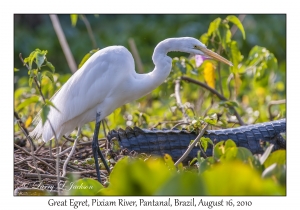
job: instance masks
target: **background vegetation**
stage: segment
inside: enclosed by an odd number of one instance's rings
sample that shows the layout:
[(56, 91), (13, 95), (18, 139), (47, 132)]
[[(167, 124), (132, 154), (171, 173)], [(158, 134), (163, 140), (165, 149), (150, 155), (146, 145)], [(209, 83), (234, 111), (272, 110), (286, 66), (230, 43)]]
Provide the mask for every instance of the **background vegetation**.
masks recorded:
[[(134, 102), (123, 106), (107, 117), (108, 126), (112, 129), (129, 126), (169, 128), (184, 118), (184, 112), (191, 119), (217, 114), (219, 122), (218, 127), (229, 127), (236, 126), (241, 123), (235, 116), (233, 107), (236, 109), (244, 123), (263, 122), (284, 117), (286, 113), (284, 102), (270, 108), (270, 104), (286, 98), (286, 15), (235, 15), (242, 21), (242, 25), (233, 16), (227, 15), (192, 15), (79, 15), (75, 25), (70, 15), (58, 15), (64, 32), (77, 65), (81, 63), (83, 58), (92, 50), (112, 45), (122, 45), (130, 49), (129, 38), (133, 38), (141, 59), (144, 73), (153, 70), (152, 56), (153, 50), (157, 43), (166, 38), (186, 36), (198, 38), (211, 49), (230, 59), (235, 66), (230, 68), (222, 64), (211, 61), (200, 62), (198, 58), (191, 57), (182, 53), (169, 53), (173, 60), (172, 72), (166, 82), (146, 96)], [(159, 180), (149, 172), (149, 177), (142, 179), (140, 183), (133, 183), (132, 187), (141, 185), (141, 192), (124, 185), (126, 190), (113, 188), (121, 184), (113, 184), (101, 191), (100, 194), (169, 194), (173, 192), (186, 192), (186, 194), (285, 194), (285, 153), (279, 152), (272, 157), (267, 163), (251, 155), (234, 158), (235, 163), (229, 164), (223, 159), (225, 165), (215, 164), (222, 159), (222, 154), (211, 159), (202, 160), (198, 159), (198, 173), (186, 173), (194, 169), (187, 167), (175, 176), (171, 174), (175, 169), (165, 164), (161, 164), (161, 159), (152, 162), (135, 160), (131, 162), (127, 159), (118, 162), (115, 170), (124, 170), (128, 167), (138, 171), (142, 168), (150, 171), (154, 169), (161, 173), (166, 172)], [(46, 99), (50, 98), (67, 80), (72, 75), (48, 15), (15, 15), (15, 30), (14, 67), (15, 109), (28, 130), (33, 129), (32, 120), (41, 107), (38, 91), (35, 85), (31, 85), (33, 76), (38, 76), (41, 89)], [(234, 174), (240, 174), (240, 178), (249, 172), (252, 177), (239, 181), (246, 185), (247, 180), (259, 180), (259, 189), (240, 188), (236, 190), (228, 191), (232, 185), (224, 186), (225, 191), (214, 192), (213, 182), (207, 182), (209, 178), (221, 173), (230, 173), (233, 169), (240, 170)], [(25, 59), (36, 47), (44, 51), (45, 58), (53, 64), (43, 66), (37, 71), (28, 71), (19, 58), (19, 52)], [(183, 110), (178, 104), (174, 95), (175, 82), (182, 75), (205, 83), (223, 95), (228, 101), (220, 100), (204, 88), (182, 81), (180, 83), (180, 91)], [(169, 190), (179, 180), (193, 180), (201, 186), (204, 180), (208, 183), (201, 192), (188, 191), (187, 183), (182, 186), (178, 185), (175, 191)], [(273, 181), (261, 179), (260, 175), (273, 164), (277, 162), (276, 171), (273, 165), (272, 174), (264, 177), (273, 177)], [(91, 137), (95, 123), (89, 123), (83, 130), (83, 135)], [(209, 169), (203, 165), (219, 165), (210, 171), (211, 175), (205, 175), (204, 171)], [(144, 181), (152, 178), (154, 184), (148, 189)], [(122, 183), (130, 183), (131, 174), (126, 174)], [(110, 182), (118, 182), (119, 178), (115, 178), (116, 172), (111, 174)], [(89, 24), (91, 28), (93, 37), (86, 30)], [(15, 127), (16, 134), (20, 129), (16, 122)], [(236, 181), (238, 187), (244, 185)], [(242, 168), (242, 162), (247, 163)]]

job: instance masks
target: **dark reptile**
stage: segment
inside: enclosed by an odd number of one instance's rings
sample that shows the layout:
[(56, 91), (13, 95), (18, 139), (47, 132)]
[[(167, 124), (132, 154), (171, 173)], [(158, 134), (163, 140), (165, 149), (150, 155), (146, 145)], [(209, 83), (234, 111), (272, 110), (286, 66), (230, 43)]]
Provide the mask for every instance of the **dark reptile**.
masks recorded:
[[(175, 162), (185, 152), (191, 140), (194, 140), (198, 135), (194, 132), (189, 132), (186, 130), (169, 130), (165, 129), (161, 130), (153, 129), (149, 130), (136, 127), (133, 128), (127, 127), (126, 130), (120, 129), (110, 131), (107, 137), (110, 142), (115, 136), (122, 147), (131, 150), (133, 150), (139, 153), (144, 153), (158, 155), (162, 155), (166, 153), (170, 154)], [(273, 150), (286, 149), (286, 142), (280, 133), (286, 132), (286, 122), (285, 118), (280, 120), (244, 126), (235, 128), (215, 130), (207, 130), (203, 136), (210, 138), (215, 143), (224, 140), (231, 139), (235, 142), (237, 146), (247, 148), (254, 154), (259, 154), (263, 153), (263, 145), (267, 142), (274, 144)], [(186, 159), (186, 161), (190, 160), (197, 156), (197, 152), (199, 151), (199, 147), (194, 147)], [(212, 155), (212, 146), (210, 145), (206, 152), (207, 157)]]

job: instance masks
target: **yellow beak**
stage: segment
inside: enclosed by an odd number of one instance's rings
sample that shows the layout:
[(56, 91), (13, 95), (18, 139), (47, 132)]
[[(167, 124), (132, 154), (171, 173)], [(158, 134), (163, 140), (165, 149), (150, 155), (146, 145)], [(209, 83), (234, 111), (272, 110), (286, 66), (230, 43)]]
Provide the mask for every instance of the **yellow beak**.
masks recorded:
[(233, 66), (233, 64), (228, 60), (224, 58), (218, 54), (206, 48), (199, 46), (195, 47), (200, 50), (206, 55), (207, 55), (212, 58), (222, 62), (230, 66)]

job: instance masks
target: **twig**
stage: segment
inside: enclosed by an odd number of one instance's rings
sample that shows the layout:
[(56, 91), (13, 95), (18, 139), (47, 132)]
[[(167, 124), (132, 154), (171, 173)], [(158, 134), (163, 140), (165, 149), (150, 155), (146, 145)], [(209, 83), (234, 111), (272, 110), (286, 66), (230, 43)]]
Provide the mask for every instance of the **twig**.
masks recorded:
[[(235, 32), (236, 34), (237, 29), (238, 29), (236, 25), (233, 25), (231, 29), (231, 37), (234, 36)], [(243, 15), (239, 15), (238, 18), (240, 21), (240, 22), (244, 22), (243, 21), (246, 16), (247, 15), (241, 14)]]
[(140, 57), (136, 46), (135, 43), (134, 39), (133, 38), (129, 38), (128, 41), (129, 46), (133, 56), (136, 63), (138, 73), (144, 73), (144, 68)]
[(63, 135), (64, 138), (68, 141), (74, 143), (74, 140), (70, 138), (66, 137), (68, 136)]
[(27, 161), (29, 161), (33, 159), (32, 157), (28, 158), (27, 158), (20, 161), (16, 163), (14, 163), (14, 166), (16, 166), (23, 163)]
[[(43, 173), (47, 173), (45, 171), (39, 168), (36, 168), (33, 166), (28, 162), (27, 164), (30, 168), (35, 169), (39, 169), (37, 170)], [(40, 179), (39, 181), (41, 181)], [(39, 178), (40, 178), (40, 177), (39, 176)]]
[(174, 123), (178, 124), (176, 123), (181, 123), (184, 121), (180, 120), (178, 121), (162, 121), (157, 123), (149, 129), (153, 129), (162, 124), (176, 124)]
[[(78, 143), (79, 146), (88, 145), (92, 144), (92, 141), (88, 141), (86, 142)], [(102, 141), (106, 141), (106, 138), (100, 138), (102, 139), (97, 140), (101, 142)], [(106, 144), (104, 143), (101, 145), (99, 146), (101, 147)]]
[[(68, 172), (68, 174), (74, 174), (78, 175), (87, 174), (96, 173), (96, 170), (84, 170), (86, 171), (76, 172)], [(108, 172), (105, 170), (100, 170), (101, 173), (105, 172), (103, 171)]]
[[(57, 176), (55, 175), (41, 174), (41, 177), (44, 178), (57, 179)], [(25, 175), (25, 177), (29, 177), (33, 178), (37, 177), (37, 174), (33, 173), (28, 173), (23, 175)], [(64, 177), (60, 177), (60, 179), (66, 180), (69, 178)]]
[(35, 155), (30, 153), (21, 147), (15, 144), (14, 145), (14, 146), (26, 153), (28, 155), (33, 156), (31, 157), (35, 158), (43, 163), (53, 170), (56, 171), (56, 169), (40, 158), (36, 157)]
[(232, 72), (228, 77), (227, 80), (227, 85), (229, 92), (229, 99), (232, 99), (232, 93), (230, 85), (231, 80), (235, 77), (234, 76)]
[(60, 24), (59, 20), (56, 14), (51, 14), (49, 15), (53, 25), (55, 31), (57, 35), (61, 46), (66, 58), (67, 62), (72, 73), (75, 73), (77, 70), (77, 66), (75, 61), (68, 44), (63, 31)]
[(47, 143), (45, 142), (43, 142), (38, 148), (35, 152), (34, 154), (37, 155), (42, 147)]
[[(218, 77), (219, 75), (219, 81), (218, 79), (219, 83), (220, 92), (223, 96), (224, 95), (223, 91), (222, 82), (221, 74), (220, 63), (217, 67)], [(222, 44), (220, 44), (218, 49), (217, 52), (219, 54), (221, 54), (221, 52), (223, 49)]]
[(80, 15), (80, 16), (84, 23), (87, 29), (89, 35), (92, 42), (93, 48), (95, 49), (97, 48), (97, 44), (95, 38), (90, 24), (85, 15)]
[(66, 153), (72, 149), (72, 147), (70, 147), (64, 150), (65, 151), (58, 153), (60, 154), (55, 154), (54, 157), (60, 156), (59, 157)]
[(182, 125), (186, 124), (185, 125), (190, 124), (186, 122), (181, 122), (179, 123), (178, 123), (171, 128), (171, 130), (172, 130), (181, 125)]
[(285, 99), (281, 99), (283, 100), (271, 101), (269, 102), (268, 106), (269, 118), (271, 122), (274, 118), (274, 116), (271, 111), (271, 107), (274, 105), (278, 105), (286, 103), (286, 100)]
[(180, 94), (180, 81), (182, 80), (176, 80), (175, 83), (175, 96), (177, 104), (177, 105), (180, 109), (184, 117), (184, 122), (188, 122), (189, 120), (189, 118), (185, 111), (184, 106), (182, 104)]
[(81, 131), (81, 129), (79, 126), (78, 130), (77, 135), (75, 140), (71, 151), (63, 166), (63, 172), (62, 177), (65, 177), (66, 173), (66, 169), (67, 165), (71, 158), (75, 150)]
[[(201, 82), (185, 76), (182, 76), (181, 79), (198, 85), (203, 87), (208, 90), (214, 94), (220, 99), (226, 101), (228, 101), (228, 99), (226, 98), (214, 89), (208, 86), (204, 83)], [(245, 124), (238, 113), (234, 107), (230, 107), (233, 109), (234, 113), (238, 120), (240, 125), (245, 125)]]
[(19, 126), (21, 130), (25, 135), (26, 137), (30, 142), (33, 146), (34, 150), (36, 150), (36, 148), (35, 144), (34, 144), (32, 139), (29, 135), (29, 133), (26, 127), (25, 127), (23, 122), (18, 115), (19, 114), (15, 111), (14, 110), (14, 115), (17, 120)]
[(21, 130), (22, 130), (26, 137), (29, 141), (31, 150), (31, 154), (33, 158), (33, 161), (35, 168), (36, 171), (39, 176), (38, 176), (40, 183), (41, 181), (40, 173), (37, 166), (36, 157), (34, 155), (34, 151), (36, 148), (33, 142), (33, 141), (29, 135), (28, 131), (23, 129), (23, 127), (20, 122), (22, 122), (23, 123), (16, 112), (14, 112), (14, 114), (17, 120), (19, 126)]
[[(173, 165), (178, 166), (178, 164), (182, 162), (188, 155), (194, 147), (199, 140), (203, 135), (207, 129), (208, 128), (208, 124), (206, 124), (199, 134), (193, 142), (193, 143), (189, 145), (187, 150), (185, 152), (177, 161), (177, 162)], [(201, 145), (200, 146), (201, 148)]]

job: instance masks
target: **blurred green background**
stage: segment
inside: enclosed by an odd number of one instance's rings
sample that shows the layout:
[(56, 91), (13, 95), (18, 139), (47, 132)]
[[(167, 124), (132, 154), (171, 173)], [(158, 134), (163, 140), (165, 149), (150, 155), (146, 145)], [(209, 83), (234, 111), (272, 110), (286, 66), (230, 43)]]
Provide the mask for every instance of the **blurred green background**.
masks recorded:
[[(153, 49), (161, 40), (172, 37), (177, 37), (188, 36), (198, 38), (205, 32), (209, 26), (210, 22), (218, 17), (225, 18), (227, 14), (218, 15), (218, 14), (203, 15), (197, 14), (173, 15), (86, 15), (94, 34), (97, 45), (100, 49), (112, 45), (122, 45), (128, 48), (128, 39), (133, 38), (136, 44), (146, 71), (149, 71), (153, 69), (152, 57)], [(56, 72), (61, 73), (70, 73), (65, 57), (48, 15), (14, 15), (14, 67), (21, 68), (22, 64), (18, 56), (21, 52), (25, 58), (30, 52), (36, 48), (45, 49), (49, 52), (47, 56), (56, 68)], [(280, 65), (285, 65), (286, 55), (286, 15), (246, 15), (243, 21), (247, 39), (243, 40), (241, 32), (238, 30), (234, 36), (237, 41), (242, 54), (246, 56), (252, 47), (256, 45), (262, 46), (273, 52)], [(93, 45), (83, 21), (78, 19), (76, 26), (72, 27), (70, 15), (58, 15), (60, 22), (73, 55), (77, 64), (78, 65), (86, 53), (93, 49)], [(19, 76), (25, 76), (28, 71), (19, 71), (14, 75)]]

